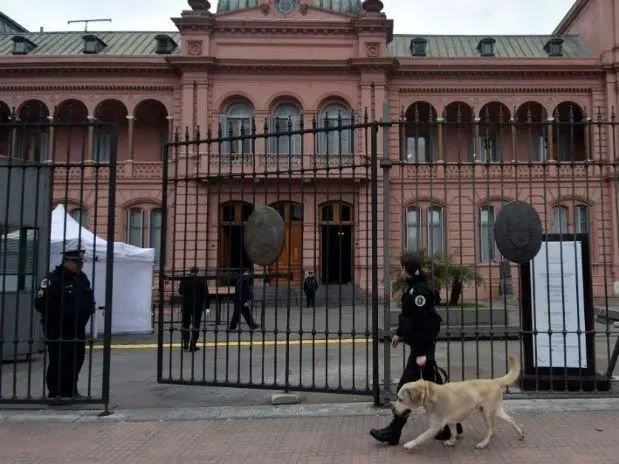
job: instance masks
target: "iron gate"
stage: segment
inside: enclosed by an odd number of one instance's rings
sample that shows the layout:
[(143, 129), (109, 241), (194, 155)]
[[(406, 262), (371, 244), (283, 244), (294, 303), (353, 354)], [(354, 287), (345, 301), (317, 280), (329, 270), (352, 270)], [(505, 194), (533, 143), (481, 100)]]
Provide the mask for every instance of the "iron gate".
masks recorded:
[[(479, 110), (459, 101), (437, 110), (430, 102), (414, 102), (400, 112), (385, 105), (382, 121), (363, 113), (355, 116), (346, 111), (317, 118), (294, 117), (220, 120), (217, 130), (180, 134), (166, 146), (163, 186), (164, 241), (158, 291), (158, 381), (162, 383), (214, 385), (369, 394), (379, 403), (390, 397), (406, 360), (407, 351), (390, 348), (390, 332), (397, 322), (400, 287), (398, 258), (404, 250), (414, 250), (425, 256), (426, 269), (442, 299), (438, 309), (444, 320), (436, 359), (453, 380), (495, 377), (505, 373), (508, 353), (522, 359), (524, 392), (608, 390), (615, 364), (611, 352), (616, 336), (611, 324), (616, 313), (619, 263), (614, 114), (588, 116), (585, 109), (568, 101), (550, 109), (531, 101), (511, 110), (499, 102), (491, 102)], [(547, 250), (553, 242), (568, 246), (554, 271), (536, 272), (553, 257), (521, 267), (505, 260), (496, 247), (493, 222), (504, 205), (515, 200), (530, 202), (540, 216)], [(256, 205), (270, 205), (279, 212), (285, 224), (285, 247), (276, 264), (261, 269), (253, 266), (244, 252), (244, 226)], [(210, 294), (209, 309), (193, 330), (190, 311), (182, 312), (179, 285), (192, 279), (206, 284)], [(236, 282), (245, 267), (253, 272), (254, 291), (251, 317), (230, 328)], [(321, 281), (314, 301), (307, 302), (303, 282), (312, 271)], [(192, 350), (192, 333), (199, 342)]]
[[(111, 311), (115, 217), (114, 210), (116, 186), (116, 124), (89, 118), (87, 108), (78, 101), (66, 101), (50, 113), (43, 103), (33, 100), (24, 104), (16, 111), (0, 106), (0, 242), (0, 356), (3, 365), (0, 374), (0, 403), (95, 403), (108, 405), (110, 376)], [(50, 338), (49, 328), (55, 321), (62, 325), (68, 320), (71, 308), (47, 308), (45, 327), (33, 304), (43, 280), (51, 269), (61, 264), (63, 252), (77, 247), (85, 251), (84, 271), (92, 284), (97, 309), (88, 322), (85, 340), (78, 331), (75, 339), (66, 335)], [(59, 391), (50, 397), (50, 389), (57, 390), (62, 381), (52, 379), (61, 377), (60, 369), (79, 370), (78, 378), (72, 375), (80, 395), (72, 397)], [(57, 371), (48, 368), (50, 350), (57, 350), (61, 360)], [(83, 345), (85, 349), (84, 365), (80, 368)], [(104, 341), (95, 346), (96, 338)]]
[[(222, 121), (217, 133), (177, 136), (175, 142), (168, 144), (164, 162), (163, 211), (166, 241), (160, 272), (158, 334), (158, 382), (369, 394), (378, 398), (378, 274), (377, 141), (378, 123), (370, 124), (366, 114), (360, 123), (349, 115), (332, 114), (320, 120), (314, 118), (309, 129), (302, 117), (266, 120), (264, 124), (251, 120)], [(276, 263), (261, 269), (252, 265), (244, 250), (245, 223), (256, 205), (270, 205), (278, 211), (285, 223), (283, 251)], [(208, 287), (212, 302), (199, 331), (198, 351), (183, 350), (183, 341), (192, 342), (188, 311), (184, 323), (179, 286), (193, 268)], [(253, 302), (250, 319), (242, 317), (238, 326), (233, 327), (235, 284), (244, 267), (253, 273)], [(319, 282), (314, 301), (308, 301), (303, 291), (304, 281), (312, 272)]]

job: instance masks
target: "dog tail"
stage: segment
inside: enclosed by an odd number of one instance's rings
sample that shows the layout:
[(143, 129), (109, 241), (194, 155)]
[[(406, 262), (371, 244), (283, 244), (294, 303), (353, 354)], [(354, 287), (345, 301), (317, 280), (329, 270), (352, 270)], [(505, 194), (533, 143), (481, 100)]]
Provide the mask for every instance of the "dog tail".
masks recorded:
[(497, 379), (497, 380), (502, 387), (507, 387), (513, 384), (518, 378), (520, 374), (520, 363), (516, 356), (510, 354), (508, 358), (509, 358), (509, 371), (506, 375), (502, 377)]

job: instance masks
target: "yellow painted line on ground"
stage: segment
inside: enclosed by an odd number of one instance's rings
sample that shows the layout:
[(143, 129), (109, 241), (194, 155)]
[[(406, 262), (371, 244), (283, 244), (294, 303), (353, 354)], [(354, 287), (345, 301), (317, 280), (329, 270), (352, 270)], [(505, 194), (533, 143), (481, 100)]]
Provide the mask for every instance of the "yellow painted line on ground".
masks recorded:
[[(286, 340), (255, 340), (251, 341), (223, 340), (203, 343), (198, 343), (199, 347), (215, 348), (238, 347), (251, 347), (255, 348), (268, 347), (286, 346)], [(288, 346), (315, 345), (338, 345), (367, 344), (373, 341), (369, 338), (348, 338), (346, 339), (327, 339), (305, 340), (292, 340), (288, 341)], [(155, 343), (122, 343), (120, 344), (112, 344), (110, 349), (119, 350), (155, 349), (159, 346)], [(182, 343), (176, 342), (171, 344), (164, 342), (163, 348), (180, 348)], [(92, 348), (98, 350), (103, 350), (103, 345), (97, 344)]]

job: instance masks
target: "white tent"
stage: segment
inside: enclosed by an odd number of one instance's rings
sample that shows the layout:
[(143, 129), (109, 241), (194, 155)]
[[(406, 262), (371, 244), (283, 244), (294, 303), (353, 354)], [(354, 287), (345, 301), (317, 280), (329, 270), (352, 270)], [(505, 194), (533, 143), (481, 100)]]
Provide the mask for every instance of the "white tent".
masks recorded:
[[(114, 242), (113, 291), (111, 306), (112, 314), (112, 333), (149, 333), (153, 331), (151, 314), (152, 308), (152, 280), (155, 250), (141, 248), (121, 242)], [(97, 236), (82, 226), (68, 214), (63, 205), (59, 205), (52, 211), (50, 241), (50, 271), (61, 262), (61, 255), (64, 250), (81, 249), (85, 251), (83, 271), (87, 274), (93, 286), (97, 308), (103, 306), (105, 302), (107, 255), (107, 241)], [(103, 327), (104, 313), (98, 310), (94, 319), (93, 331), (96, 337)]]

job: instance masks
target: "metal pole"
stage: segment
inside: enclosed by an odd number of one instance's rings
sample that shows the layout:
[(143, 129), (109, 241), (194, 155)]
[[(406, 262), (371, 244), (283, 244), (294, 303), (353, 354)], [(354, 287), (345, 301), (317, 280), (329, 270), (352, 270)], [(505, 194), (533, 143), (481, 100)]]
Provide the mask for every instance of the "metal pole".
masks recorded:
[(382, 120), (383, 124), (383, 155), (381, 161), (381, 167), (383, 171), (383, 270), (384, 292), (383, 319), (383, 335), (382, 340), (384, 344), (383, 373), (383, 392), (380, 397), (383, 400), (391, 396), (390, 347), (390, 331), (391, 321), (390, 298), (391, 294), (390, 269), (390, 255), (389, 251), (390, 235), (390, 172), (391, 164), (389, 156), (389, 131), (390, 133), (389, 107), (388, 102), (384, 102)]
[(374, 401), (375, 405), (380, 405), (379, 369), (378, 367), (379, 347), (379, 343), (378, 310), (379, 306), (378, 297), (378, 245), (377, 241), (378, 227), (378, 170), (377, 147), (377, 139), (379, 126), (379, 122), (372, 122), (371, 129), (371, 225), (373, 242), (372, 247), (371, 265), (372, 273), (371, 277), (372, 299), (372, 335), (373, 343), (372, 347), (373, 363), (373, 383)]

